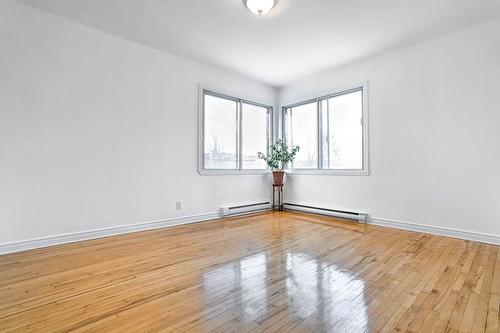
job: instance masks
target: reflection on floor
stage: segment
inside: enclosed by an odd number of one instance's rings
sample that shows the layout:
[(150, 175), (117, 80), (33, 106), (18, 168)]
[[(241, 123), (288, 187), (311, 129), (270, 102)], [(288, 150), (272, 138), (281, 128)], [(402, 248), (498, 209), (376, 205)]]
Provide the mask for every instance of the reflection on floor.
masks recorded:
[(275, 212), (234, 218), (83, 242), (0, 257), (0, 331), (114, 331), (118, 332), (167, 331), (270, 331), (312, 331), (357, 332), (392, 331), (433, 332), (455, 331), (499, 332), (500, 260), (496, 246), (352, 223), (319, 216), (285, 212)]
[(288, 252), (284, 257), (286, 274), (282, 280), (274, 282), (274, 286), (270, 287), (268, 276), (279, 276), (283, 268), (283, 258), (271, 262), (272, 254), (260, 253), (226, 264), (221, 267), (204, 274), (203, 285), (206, 292), (205, 308), (214, 308), (220, 300), (220, 295), (213, 293), (223, 280), (226, 287), (230, 286), (234, 292), (226, 295), (226, 301), (240, 308), (237, 321), (248, 323), (255, 323), (255, 328), (263, 329), (263, 319), (273, 318), (273, 323), (276, 317), (268, 315), (281, 312), (280, 318), (286, 319), (289, 311), (297, 318), (319, 321), (329, 324), (338, 324), (342, 321), (352, 329), (360, 332), (368, 328), (363, 294), (364, 290), (364, 283), (351, 272), (345, 272), (333, 265), (318, 262), (318, 260), (304, 253)]

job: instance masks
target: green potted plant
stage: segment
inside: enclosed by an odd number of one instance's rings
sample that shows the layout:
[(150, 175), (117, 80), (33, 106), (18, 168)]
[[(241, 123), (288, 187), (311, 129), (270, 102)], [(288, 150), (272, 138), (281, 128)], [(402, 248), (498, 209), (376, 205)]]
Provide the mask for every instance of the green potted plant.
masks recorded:
[(257, 153), (257, 157), (264, 160), (273, 173), (273, 183), (276, 185), (283, 185), (284, 169), (288, 163), (293, 162), (297, 153), (298, 153), (301, 148), (297, 145), (289, 147), (285, 139), (280, 139), (270, 146), (269, 152), (267, 156), (264, 153), (260, 152)]

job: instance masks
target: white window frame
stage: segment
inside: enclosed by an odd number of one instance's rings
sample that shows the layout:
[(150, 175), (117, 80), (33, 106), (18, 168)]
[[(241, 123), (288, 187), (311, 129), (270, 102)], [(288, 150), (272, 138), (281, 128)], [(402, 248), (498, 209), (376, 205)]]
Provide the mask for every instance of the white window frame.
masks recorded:
[[(265, 169), (242, 169), (242, 158), (241, 154), (242, 148), (242, 107), (243, 103), (262, 107), (268, 109), (268, 121), (267, 140), (266, 155), (273, 138), (273, 118), (274, 107), (262, 102), (257, 102), (253, 100), (244, 98), (233, 97), (233, 95), (219, 92), (217, 90), (207, 89), (200, 86), (198, 90), (199, 101), (198, 106), (198, 173), (205, 176), (218, 175), (258, 175), (267, 174), (271, 171), (268, 167)], [(238, 169), (204, 169), (204, 162), (204, 97), (206, 94), (234, 101), (238, 103), (237, 118), (237, 159)]]
[[(285, 109), (295, 107), (313, 102), (317, 103), (316, 104), (317, 132), (318, 138), (317, 142), (318, 158), (316, 169), (297, 169), (287, 167), (286, 171), (291, 174), (320, 175), (343, 176), (370, 176), (370, 170), (369, 134), (369, 121), (368, 112), (369, 108), (368, 103), (368, 81), (360, 84), (356, 84), (332, 91), (290, 101), (281, 107), (281, 136), (283, 139), (286, 133), (285, 120)], [(322, 169), (323, 156), (322, 155), (322, 145), (320, 101), (329, 98), (357, 91), (362, 90), (362, 127), (363, 161), (363, 169)]]

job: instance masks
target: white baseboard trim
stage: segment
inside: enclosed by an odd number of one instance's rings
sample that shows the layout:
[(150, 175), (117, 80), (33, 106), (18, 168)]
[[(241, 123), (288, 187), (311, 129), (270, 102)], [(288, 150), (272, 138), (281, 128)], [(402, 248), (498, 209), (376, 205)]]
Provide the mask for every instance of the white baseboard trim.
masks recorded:
[(462, 230), (458, 229), (433, 226), (387, 219), (375, 217), (370, 217), (368, 221), (369, 224), (405, 230), (425, 233), (442, 236), (474, 241), (496, 245), (500, 245), (500, 236), (496, 235)]
[[(195, 215), (145, 222), (134, 224), (74, 233), (33, 239), (17, 242), (13, 242), (0, 244), (0, 255), (5, 254), (70, 243), (141, 231), (151, 230), (156, 229), (211, 220), (220, 218), (219, 212), (213, 212)], [(375, 217), (368, 217), (368, 224), (437, 235), (474, 241), (490, 244), (500, 245), (500, 236), (491, 234), (466, 231), (458, 229), (433, 226)], [(312, 211), (309, 213), (318, 213)]]
[(152, 221), (120, 226), (74, 233), (46, 237), (16, 242), (6, 243), (0, 244), (0, 255), (46, 247), (105, 237), (141, 231), (163, 228), (167, 227), (211, 220), (221, 218), (217, 211), (212, 213), (208, 213), (196, 215)]

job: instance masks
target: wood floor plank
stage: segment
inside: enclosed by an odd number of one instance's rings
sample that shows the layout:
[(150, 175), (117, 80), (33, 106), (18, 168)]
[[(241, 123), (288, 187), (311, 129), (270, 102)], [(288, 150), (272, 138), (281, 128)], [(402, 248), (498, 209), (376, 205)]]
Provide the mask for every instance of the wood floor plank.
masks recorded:
[(500, 332), (500, 257), (496, 246), (461, 240), (349, 222), (323, 216), (291, 212), (267, 212), (256, 214), (86, 241), (0, 256), (0, 332), (395, 332)]

